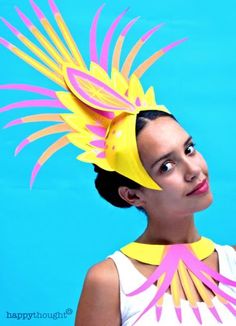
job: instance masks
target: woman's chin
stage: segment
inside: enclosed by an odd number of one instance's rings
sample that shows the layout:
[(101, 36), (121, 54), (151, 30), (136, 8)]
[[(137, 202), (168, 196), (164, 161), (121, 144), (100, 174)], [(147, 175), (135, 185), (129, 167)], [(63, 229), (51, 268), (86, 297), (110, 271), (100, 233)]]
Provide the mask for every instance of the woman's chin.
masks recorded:
[(203, 197), (201, 201), (199, 201), (198, 205), (195, 206), (197, 206), (195, 212), (201, 211), (206, 209), (212, 204), (213, 200), (213, 196), (211, 192), (209, 191), (208, 195), (207, 193), (204, 199)]

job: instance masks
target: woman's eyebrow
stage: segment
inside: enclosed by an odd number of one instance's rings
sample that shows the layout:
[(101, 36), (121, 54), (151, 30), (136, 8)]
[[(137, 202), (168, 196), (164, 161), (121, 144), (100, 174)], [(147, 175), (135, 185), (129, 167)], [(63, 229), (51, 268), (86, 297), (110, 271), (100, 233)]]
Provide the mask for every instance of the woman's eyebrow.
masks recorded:
[[(166, 154), (157, 159), (151, 166), (151, 169), (160, 161), (165, 159), (169, 157), (174, 153), (172, 152), (170, 152)], [(189, 136), (187, 140), (184, 142), (183, 147), (184, 147), (188, 144), (191, 139), (192, 141), (192, 136)]]

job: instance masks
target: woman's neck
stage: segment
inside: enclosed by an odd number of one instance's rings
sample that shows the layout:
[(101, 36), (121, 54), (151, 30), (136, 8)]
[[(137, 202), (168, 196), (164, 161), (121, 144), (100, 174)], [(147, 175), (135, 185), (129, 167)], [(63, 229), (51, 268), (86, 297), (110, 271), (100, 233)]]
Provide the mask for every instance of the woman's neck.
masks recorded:
[(192, 214), (188, 216), (181, 217), (175, 218), (149, 218), (148, 224), (146, 229), (142, 235), (135, 241), (137, 242), (151, 244), (165, 244), (190, 243), (195, 242), (199, 240), (200, 236), (196, 228), (194, 222), (194, 218)]

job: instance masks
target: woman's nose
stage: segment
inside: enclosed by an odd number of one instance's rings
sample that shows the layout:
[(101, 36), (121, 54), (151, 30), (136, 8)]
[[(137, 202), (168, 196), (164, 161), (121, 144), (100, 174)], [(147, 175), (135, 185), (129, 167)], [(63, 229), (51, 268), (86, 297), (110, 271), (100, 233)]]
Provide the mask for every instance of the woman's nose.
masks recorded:
[(189, 182), (190, 182), (197, 178), (198, 180), (198, 178), (201, 173), (201, 167), (191, 158), (186, 158), (185, 163), (184, 161), (185, 173), (185, 180)]

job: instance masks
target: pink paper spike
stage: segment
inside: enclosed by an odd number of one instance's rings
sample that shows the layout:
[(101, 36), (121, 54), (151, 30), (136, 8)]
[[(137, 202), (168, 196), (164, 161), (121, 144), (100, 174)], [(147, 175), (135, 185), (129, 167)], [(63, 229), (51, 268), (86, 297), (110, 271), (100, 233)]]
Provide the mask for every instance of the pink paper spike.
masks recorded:
[(135, 103), (137, 106), (141, 106), (141, 102), (139, 97), (137, 97)]
[(33, 0), (30, 0), (30, 3), (33, 9), (39, 20), (45, 19), (46, 18), (42, 11), (36, 4)]
[(51, 9), (54, 15), (55, 15), (60, 12), (59, 11), (59, 10), (56, 5), (54, 1), (52, 0), (50, 0), (48, 1)]
[(86, 125), (87, 128), (91, 131), (98, 136), (103, 137), (107, 136), (106, 135), (106, 129), (104, 127), (92, 125)]
[(156, 310), (155, 308), (156, 312), (156, 319), (159, 323), (161, 316), (162, 310), (162, 306), (156, 306)]
[(36, 177), (41, 167), (41, 164), (40, 163), (36, 163), (36, 164), (33, 169), (30, 182), (30, 186), (31, 190), (34, 183)]
[(125, 37), (130, 29), (134, 24), (140, 17), (139, 15), (138, 17), (136, 17), (133, 19), (125, 26), (120, 35), (123, 35), (121, 36)]
[(183, 39), (176, 41), (163, 48), (162, 49), (162, 50), (165, 54), (167, 52), (178, 45), (187, 40), (189, 39), (187, 38), (183, 38)]
[(118, 70), (119, 70), (120, 56), (124, 40), (127, 34), (130, 29), (134, 24), (140, 17), (137, 17), (132, 20), (124, 27), (119, 36), (116, 42), (114, 49), (112, 61), (112, 67), (114, 67)]
[(21, 119), (16, 119), (12, 121), (11, 121), (8, 123), (3, 127), (4, 129), (10, 127), (24, 123), (23, 122), (23, 120)]
[(193, 254), (189, 252), (187, 248), (185, 248), (185, 252), (183, 253), (182, 258), (184, 262), (188, 268), (190, 270), (206, 285), (211, 289), (214, 293), (219, 295), (231, 302), (235, 304), (236, 304), (236, 298), (234, 298), (226, 293), (217, 286), (205, 276), (202, 272), (204, 272), (211, 276), (215, 279), (220, 281), (221, 283), (235, 286), (236, 282), (229, 279), (214, 271), (202, 262), (197, 259)]
[(112, 37), (119, 22), (121, 20), (128, 10), (128, 8), (124, 10), (114, 21), (106, 34), (102, 47), (101, 55), (100, 60), (100, 64), (102, 68), (106, 71), (108, 71), (108, 58), (109, 48), (111, 41)]
[[(158, 269), (163, 268), (165, 273), (165, 277), (161, 285), (157, 291), (157, 292), (151, 301), (145, 308), (135, 321), (134, 325), (147, 311), (153, 307), (160, 298), (164, 295), (170, 284), (173, 278), (173, 276), (177, 269), (179, 259), (179, 255), (181, 255), (182, 247), (182, 245), (178, 245), (175, 249), (175, 245), (172, 246), (172, 247), (164, 258), (160, 266), (158, 266), (156, 270), (148, 279), (143, 285), (136, 290), (131, 293), (133, 294), (137, 294), (143, 291), (146, 287), (147, 283), (149, 283), (149, 279), (153, 279), (153, 275), (156, 274), (157, 276)], [(157, 279), (160, 277), (158, 275)], [(131, 294), (127, 294), (125, 295), (129, 295)], [(153, 282), (150, 283), (153, 284)]]
[(6, 18), (1, 17), (0, 18), (3, 22), (11, 31), (14, 35), (19, 36), (21, 33), (12, 25), (5, 19)]
[(198, 307), (192, 307), (192, 309), (194, 313), (194, 314), (196, 317), (199, 323), (202, 324), (202, 321), (199, 309)]
[(150, 30), (141, 37), (141, 39), (144, 43), (145, 42), (158, 30), (165, 24), (163, 23), (161, 23), (159, 24)]
[(8, 105), (0, 109), (0, 113), (14, 109), (18, 108), (37, 107), (51, 107), (67, 109), (66, 108), (59, 100), (26, 100), (24, 101), (16, 102)]
[(121, 70), (124, 75), (128, 78), (129, 73), (136, 56), (139, 52), (141, 48), (150, 37), (158, 30), (163, 26), (163, 23), (161, 23), (144, 34), (136, 43), (128, 54), (124, 63)]
[(30, 142), (27, 138), (25, 139), (19, 144), (15, 150), (14, 156), (15, 154), (15, 156), (18, 155), (18, 154), (24, 147), (30, 143)]
[[(144, 291), (156, 282), (160, 277), (163, 273), (167, 273), (163, 282), (158, 290), (158, 293), (165, 283), (166, 286), (166, 281), (167, 275), (171, 275), (169, 274), (172, 273), (173, 269), (177, 270), (179, 256), (180, 255), (176, 254), (176, 251), (174, 247), (176, 245), (173, 245), (171, 249), (168, 252), (163, 259), (161, 263), (149, 277), (142, 285), (135, 290), (125, 295), (130, 296), (132, 296), (140, 293)], [(162, 296), (164, 293), (163, 291)]]
[(175, 311), (178, 319), (181, 324), (182, 322), (182, 314), (181, 307), (175, 307)]
[(105, 152), (101, 152), (97, 154), (96, 157), (98, 158), (102, 158), (102, 159), (106, 157), (106, 153)]
[(213, 306), (214, 307), (209, 307), (209, 309), (215, 318), (219, 323), (222, 323), (222, 321), (215, 307)]
[(38, 160), (33, 169), (31, 176), (30, 184), (30, 188), (32, 188), (34, 181), (38, 173), (41, 168), (48, 160), (50, 158), (57, 152), (69, 144), (69, 139), (68, 141), (67, 135), (64, 135), (46, 149)]
[(102, 10), (105, 5), (104, 3), (97, 11), (95, 15), (91, 26), (90, 33), (90, 61), (93, 62), (98, 63), (97, 48), (96, 42), (97, 38), (96, 33), (97, 35), (97, 24)]
[(21, 90), (35, 93), (47, 96), (53, 98), (57, 98), (56, 93), (56, 92), (49, 89), (44, 88), (42, 87), (25, 84), (7, 84), (3, 85), (0, 85), (0, 89), (5, 90), (9, 90), (13, 89), (16, 90)]
[(42, 45), (55, 61), (61, 63), (63, 60), (60, 55), (58, 51), (49, 41), (38, 29), (30, 20), (21, 10), (16, 7), (15, 8), (20, 18), (29, 30), (36, 38), (38, 42)]
[(230, 303), (226, 303), (225, 305), (230, 312), (235, 316), (236, 316), (236, 310)]
[(5, 38), (0, 37), (0, 44), (1, 44), (7, 48), (11, 50), (12, 48), (13, 47), (14, 47), (11, 43), (4, 39)]
[(33, 24), (27, 16), (25, 16), (25, 14), (17, 7), (15, 7), (15, 9), (17, 13), (23, 22), (26, 26), (26, 27), (30, 29), (32, 26), (33, 28)]
[(105, 148), (106, 145), (105, 140), (93, 140), (95, 141), (91, 141), (90, 144), (96, 147), (101, 148)]
[(103, 111), (93, 108), (91, 108), (89, 109), (100, 115), (108, 119), (112, 120), (115, 116), (116, 115), (112, 112), (107, 111)]

